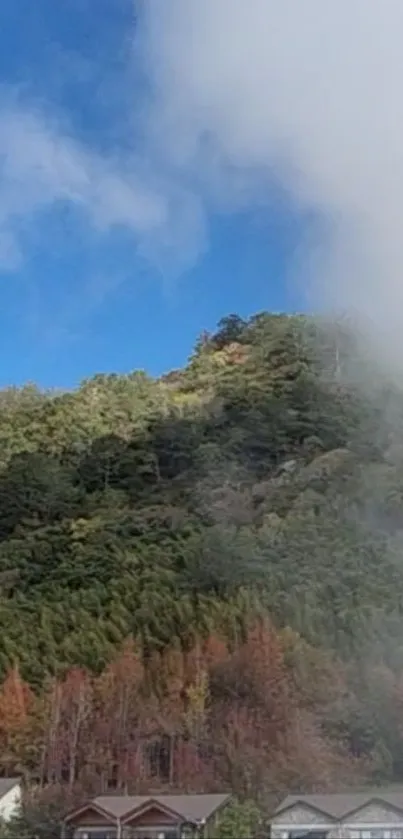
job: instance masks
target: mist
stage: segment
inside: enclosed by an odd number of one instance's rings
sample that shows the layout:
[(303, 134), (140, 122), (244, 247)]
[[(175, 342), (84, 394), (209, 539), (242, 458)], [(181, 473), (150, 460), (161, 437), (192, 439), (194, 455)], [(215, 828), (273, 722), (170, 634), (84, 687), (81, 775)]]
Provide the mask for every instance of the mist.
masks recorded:
[(372, 338), (388, 363), (401, 367), (398, 350), (403, 347), (403, 285), (401, 277), (403, 254), (401, 223), (403, 191), (403, 98), (400, 91), (403, 74), (403, 54), (401, 43), (403, 8), (400, 0), (371, 3), (366, 0), (340, 0), (336, 2), (268, 0), (148, 0), (140, 17), (140, 35), (134, 50), (142, 52), (153, 101), (142, 114), (150, 147), (166, 171), (190, 188), (206, 212), (212, 202), (228, 212), (257, 207), (270, 200), (270, 184), (280, 182), (297, 210), (311, 210), (323, 220), (323, 235), (306, 241), (298, 253), (290, 256), (293, 266), (293, 281), (304, 287), (307, 305), (314, 310), (353, 311), (369, 326)]

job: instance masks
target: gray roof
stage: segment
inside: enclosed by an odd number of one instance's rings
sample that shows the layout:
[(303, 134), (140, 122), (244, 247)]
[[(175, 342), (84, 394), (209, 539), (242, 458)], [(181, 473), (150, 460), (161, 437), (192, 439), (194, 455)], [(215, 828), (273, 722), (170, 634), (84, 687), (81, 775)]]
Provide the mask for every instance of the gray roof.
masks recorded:
[(21, 781), (20, 777), (11, 777), (9, 778), (0, 778), (0, 799), (5, 795), (15, 786)]
[(318, 810), (334, 819), (338, 820), (343, 818), (352, 812), (360, 809), (369, 803), (374, 800), (381, 801), (386, 804), (403, 811), (403, 787), (384, 788), (380, 787), (374, 789), (353, 793), (349, 792), (345, 793), (302, 795), (290, 795), (285, 798), (277, 808), (273, 816), (277, 815), (299, 803), (304, 804)]
[(210, 818), (216, 810), (225, 804), (230, 798), (230, 794), (201, 794), (197, 795), (172, 795), (138, 796), (114, 796), (106, 795), (95, 798), (92, 802), (116, 818), (122, 818), (130, 812), (152, 801), (156, 802), (180, 815), (186, 821), (194, 823)]

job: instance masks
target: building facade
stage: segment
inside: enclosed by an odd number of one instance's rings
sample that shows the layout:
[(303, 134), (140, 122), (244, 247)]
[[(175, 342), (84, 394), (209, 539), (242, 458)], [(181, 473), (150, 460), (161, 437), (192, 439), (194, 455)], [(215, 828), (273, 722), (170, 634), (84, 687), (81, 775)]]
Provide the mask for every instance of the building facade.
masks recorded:
[(66, 816), (63, 828), (63, 836), (67, 839), (132, 839), (180, 839), (197, 836), (206, 839), (214, 835), (214, 827), (219, 815), (230, 800), (230, 794), (217, 794), (215, 795), (167, 795), (151, 797), (143, 796), (101, 796), (90, 801)]
[(271, 821), (271, 839), (297, 839), (308, 836), (312, 839), (403, 839), (403, 791), (389, 791), (380, 789), (366, 793), (300, 796), (288, 796), (275, 811)]

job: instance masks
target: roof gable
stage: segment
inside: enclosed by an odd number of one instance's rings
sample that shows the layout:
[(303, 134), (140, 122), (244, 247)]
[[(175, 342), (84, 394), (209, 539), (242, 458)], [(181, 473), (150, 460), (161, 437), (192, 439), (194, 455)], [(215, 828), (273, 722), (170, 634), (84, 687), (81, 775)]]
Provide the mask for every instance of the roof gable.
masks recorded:
[(138, 802), (130, 810), (126, 810), (123, 819), (125, 823), (130, 819), (131, 820), (152, 807), (158, 807), (162, 813), (183, 821), (191, 823), (195, 823), (206, 821), (216, 812), (228, 803), (231, 797), (230, 794), (211, 794), (185, 795), (157, 795)]
[(94, 813), (97, 817), (102, 819), (105, 823), (116, 822), (116, 818), (113, 812), (107, 810), (98, 805), (95, 801), (90, 801), (68, 814), (65, 819), (65, 823), (73, 822), (77, 820), (84, 819)]
[(317, 816), (326, 821), (333, 821), (336, 819), (328, 810), (308, 801), (304, 798), (293, 797), (292, 801), (287, 799), (278, 807), (274, 814), (275, 818), (283, 815), (289, 817), (291, 821), (291, 813), (295, 813), (304, 818), (308, 815)]
[(160, 814), (162, 820), (168, 819), (169, 822), (177, 822), (182, 820), (183, 816), (179, 813), (165, 806), (156, 799), (151, 798), (143, 804), (134, 808), (133, 810), (126, 813), (122, 820), (122, 824), (127, 825), (136, 821), (146, 814), (149, 815), (156, 813)]
[[(391, 815), (390, 821), (401, 821), (403, 818), (403, 801), (399, 804), (387, 800), (387, 798), (373, 797), (343, 815), (344, 820), (352, 819), (355, 821), (378, 821), (381, 814), (384, 819)], [(383, 810), (383, 814), (378, 812)]]
[(403, 815), (403, 787), (398, 788), (381, 788), (358, 792), (337, 793), (331, 794), (293, 795), (288, 796), (280, 803), (273, 816), (274, 821), (278, 821), (283, 814), (285, 822), (286, 813), (293, 808), (304, 806), (321, 813), (328, 818), (339, 821), (348, 818), (370, 806), (382, 807)]
[(109, 795), (99, 796), (71, 813), (65, 819), (66, 823), (72, 821), (91, 806), (103, 814), (126, 823), (128, 819), (133, 819), (136, 814), (157, 806), (165, 813), (180, 820), (195, 824), (206, 821), (229, 802), (231, 795), (227, 793), (223, 794), (173, 795), (139, 796)]

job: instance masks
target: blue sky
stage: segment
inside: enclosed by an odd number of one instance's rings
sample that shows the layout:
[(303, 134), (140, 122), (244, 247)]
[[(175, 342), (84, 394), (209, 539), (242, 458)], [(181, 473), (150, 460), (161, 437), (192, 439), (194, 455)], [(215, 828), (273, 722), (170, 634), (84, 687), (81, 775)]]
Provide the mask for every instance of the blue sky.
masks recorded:
[[(20, 0), (15, 5), (3, 3), (0, 10), (0, 256), (2, 299), (0, 315), (1, 357), (0, 386), (33, 381), (44, 387), (72, 387), (95, 372), (145, 370), (155, 375), (184, 364), (201, 329), (213, 329), (220, 317), (233, 311), (245, 316), (263, 309), (297, 311), (304, 303), (290, 278), (302, 241), (315, 227), (315, 215), (296, 207), (286, 191), (265, 177), (264, 200), (254, 192), (254, 201), (239, 200), (240, 189), (217, 196), (216, 184), (203, 199), (200, 172), (163, 157), (155, 136), (158, 132), (155, 79), (148, 71), (152, 55), (145, 55), (149, 42), (136, 18), (136, 6), (126, 0)], [(208, 141), (197, 153), (204, 164), (210, 154)], [(152, 132), (148, 112), (153, 111)]]

